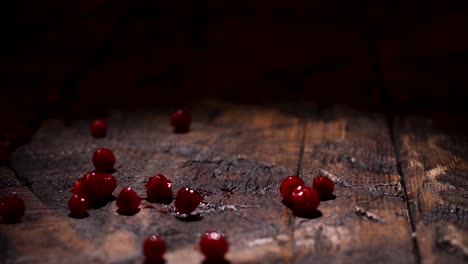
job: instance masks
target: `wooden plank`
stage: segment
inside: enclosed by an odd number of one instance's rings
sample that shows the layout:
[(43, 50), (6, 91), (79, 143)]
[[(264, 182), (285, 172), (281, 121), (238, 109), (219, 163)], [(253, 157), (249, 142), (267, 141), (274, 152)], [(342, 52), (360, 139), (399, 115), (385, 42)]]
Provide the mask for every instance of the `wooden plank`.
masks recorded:
[[(84, 239), (72, 226), (68, 219), (51, 208), (38, 199), (26, 186), (15, 177), (14, 172), (5, 167), (0, 167), (0, 199), (14, 194), (23, 199), (26, 205), (26, 210), (25, 215), (20, 223), (16, 224), (0, 224), (0, 263), (58, 263), (73, 256), (70, 262), (75, 263), (86, 261), (83, 256), (95, 254), (96, 245), (93, 241)], [(71, 254), (71, 252), (79, 252), (80, 254)], [(90, 263), (96, 262), (91, 259)]]
[(411, 233), (406, 210), (392, 142), (386, 121), (383, 115), (360, 112), (344, 107), (333, 107), (325, 110), (308, 123), (303, 166), (303, 178), (307, 184), (311, 184), (314, 177), (318, 175), (320, 169), (332, 174), (330, 177), (337, 183), (335, 191), (336, 199), (322, 202), (319, 206), (322, 216), (314, 219), (294, 218), (294, 234), (296, 257), (296, 263), (309, 263), (313, 261), (319, 263), (415, 263), (415, 256), (412, 251)]
[[(287, 211), (278, 198), (278, 186), (282, 179), (296, 170), (303, 131), (302, 120), (289, 106), (275, 108), (216, 104), (198, 105), (188, 109), (193, 113), (192, 132), (185, 134), (173, 134), (168, 123), (170, 112), (166, 109), (147, 109), (132, 113), (124, 112), (111, 112), (107, 118), (110, 129), (107, 138), (96, 140), (89, 135), (90, 120), (74, 121), (68, 128), (59, 120), (48, 120), (29, 144), (17, 150), (12, 157), (12, 165), (20, 177), (32, 182), (31, 189), (44, 205), (57, 219), (50, 221), (43, 215), (38, 214), (33, 223), (42, 222), (38, 236), (61, 238), (55, 247), (45, 240), (42, 244), (29, 245), (26, 240), (15, 240), (12, 233), (2, 230), (2, 234), (17, 251), (6, 257), (11, 261), (29, 261), (19, 256), (30, 256), (37, 257), (39, 252), (50, 263), (57, 263), (64, 257), (70, 258), (80, 252), (80, 261), (141, 262), (141, 243), (147, 235), (155, 233), (164, 237), (168, 244), (167, 260), (171, 263), (185, 263), (189, 259), (194, 262), (201, 261), (203, 256), (195, 250), (199, 234), (207, 230), (216, 229), (224, 231), (229, 237), (231, 248), (228, 258), (232, 263), (251, 263), (260, 262), (281, 263), (291, 258), (289, 253), (290, 235)], [(163, 173), (172, 179), (175, 191), (186, 185), (202, 191), (205, 203), (198, 209), (204, 216), (201, 220), (192, 222), (180, 221), (174, 217), (172, 206), (156, 205), (142, 201), (142, 211), (131, 217), (121, 216), (116, 213), (115, 203), (111, 202), (99, 209), (91, 209), (89, 218), (81, 219), (68, 218), (66, 203), (70, 195), (69, 189), (74, 180), (93, 168), (90, 160), (93, 152), (97, 147), (107, 147), (113, 149), (118, 161), (115, 175), (118, 181), (117, 194), (125, 185), (134, 188), (141, 196), (145, 196), (144, 185), (148, 177), (156, 173)], [(52, 228), (56, 222), (66, 224), (68, 229), (56, 230)], [(76, 250), (79, 246), (88, 243), (94, 250)], [(55, 258), (54, 247), (62, 249), (62, 258)], [(15, 231), (22, 237), (26, 237), (26, 232), (19, 228)], [(30, 221), (25, 217), (24, 224)], [(73, 240), (65, 239), (74, 236)]]
[(405, 178), (408, 199), (416, 232), (415, 236), (420, 249), (421, 258), (423, 263), (466, 263), (468, 255), (468, 141), (466, 137), (447, 133), (438, 127), (438, 124), (431, 119), (424, 119), (413, 116), (395, 120), (395, 129), (397, 135), (402, 171)]

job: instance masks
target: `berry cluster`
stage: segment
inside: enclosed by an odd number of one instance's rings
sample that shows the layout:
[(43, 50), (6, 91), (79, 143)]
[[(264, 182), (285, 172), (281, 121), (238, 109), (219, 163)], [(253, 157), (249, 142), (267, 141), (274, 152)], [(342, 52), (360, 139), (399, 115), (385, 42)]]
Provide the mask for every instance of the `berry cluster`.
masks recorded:
[[(69, 206), (73, 216), (85, 216), (90, 202), (100, 201), (110, 197), (115, 189), (117, 184), (116, 180), (111, 174), (116, 161), (114, 154), (108, 149), (102, 148), (95, 151), (92, 161), (97, 171), (87, 173), (86, 175), (76, 181), (72, 187), (72, 191), (73, 195), (70, 199)], [(146, 186), (147, 196), (147, 201), (168, 204), (173, 201), (172, 192), (172, 181), (162, 174), (157, 174), (150, 178)], [(196, 191), (188, 188), (182, 188), (177, 194), (174, 205), (177, 212), (184, 214), (189, 214), (197, 208), (202, 199), (201, 195)], [(127, 215), (138, 212), (141, 200), (137, 193), (130, 188), (123, 188), (119, 194), (116, 202), (119, 213)], [(171, 115), (171, 122), (174, 127), (174, 132), (179, 133), (188, 132), (190, 127), (191, 117), (189, 113), (183, 110), (178, 110)], [(93, 137), (98, 138), (105, 137), (107, 132), (107, 124), (102, 119), (97, 119), (91, 125), (91, 133)]]
[(92, 172), (88, 172), (74, 183), (71, 189), (73, 196), (69, 199), (68, 206), (71, 212), (71, 216), (79, 218), (87, 216), (90, 203), (94, 203), (102, 201), (105, 201), (111, 197), (117, 186), (117, 181), (114, 176), (108, 173), (112, 170), (116, 160), (112, 150), (101, 148), (96, 150), (93, 156), (92, 160), (96, 170)]
[(334, 184), (328, 177), (320, 176), (314, 178), (312, 188), (305, 185), (305, 182), (300, 177), (292, 175), (285, 178), (280, 185), (280, 192), (283, 198), (283, 203), (288, 207), (292, 209), (296, 215), (301, 216), (308, 217), (313, 215), (317, 212), (317, 208), (321, 200), (323, 201), (331, 198), (334, 188)]
[[(111, 197), (117, 186), (117, 181), (113, 175), (107, 173), (113, 170), (116, 160), (112, 150), (101, 148), (95, 151), (92, 160), (96, 170), (92, 172), (87, 173), (76, 181), (71, 188), (72, 196), (69, 201), (68, 206), (71, 212), (71, 216), (80, 218), (87, 216), (90, 203), (94, 203), (107, 200)], [(157, 174), (154, 176), (150, 177), (146, 185), (147, 201), (152, 202), (170, 204), (172, 200), (172, 181), (162, 174)], [(178, 213), (189, 214), (193, 212), (199, 205), (202, 199), (201, 195), (195, 190), (186, 187), (179, 190), (174, 203), (175, 208)], [(130, 188), (126, 187), (120, 191), (116, 201), (119, 213), (125, 215), (132, 215), (139, 211), (141, 200), (138, 194)]]

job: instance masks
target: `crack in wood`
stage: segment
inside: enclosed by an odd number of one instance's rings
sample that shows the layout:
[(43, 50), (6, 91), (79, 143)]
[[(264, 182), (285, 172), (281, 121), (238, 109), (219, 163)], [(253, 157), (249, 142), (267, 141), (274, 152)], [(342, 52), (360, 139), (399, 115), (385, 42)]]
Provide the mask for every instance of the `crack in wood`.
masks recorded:
[[(199, 179), (205, 179), (210, 178), (210, 184), (218, 185), (218, 190), (229, 190), (234, 193), (247, 193), (258, 194), (277, 193), (276, 185), (280, 182), (284, 174), (288, 169), (254, 160), (233, 157), (232, 159), (221, 159), (211, 160), (207, 159), (201, 160), (188, 160), (179, 166), (194, 176), (188, 179), (195, 187)], [(199, 187), (203, 190), (203, 185)], [(259, 174), (263, 176), (259, 178)]]
[[(284, 212), (287, 216), (285, 223), (288, 227), (289, 235), (288, 233), (289, 240), (289, 244), (286, 248), (286, 250), (282, 250), (285, 261), (285, 263), (295, 263), (296, 247), (296, 242), (294, 236), (294, 231), (295, 229), (294, 222), (295, 217), (289, 209), (285, 207)], [(302, 123), (303, 121), (301, 141), (299, 150), (297, 168), (296, 172), (297, 176), (302, 177), (303, 175), (303, 164), (305, 148), (306, 138), (307, 133), (308, 129), (307, 123), (309, 118), (307, 116), (302, 119)]]
[(323, 169), (319, 168), (319, 175), (327, 177), (335, 183), (335, 184), (343, 187), (354, 188), (354, 187), (345, 180), (342, 179), (334, 174), (331, 173)]
[(385, 222), (384, 219), (376, 214), (369, 211), (359, 206), (355, 206), (354, 208), (357, 215), (371, 221), (379, 223), (383, 223)]
[[(319, 168), (319, 175), (327, 177), (335, 183), (336, 185), (353, 189), (370, 193), (376, 193), (380, 195), (402, 197), (402, 190), (401, 185), (399, 181), (394, 181), (387, 183), (379, 183), (371, 185), (363, 186), (356, 186), (351, 184), (345, 180), (338, 176), (334, 174), (323, 169)], [(382, 192), (380, 187), (384, 188), (389, 187), (393, 188), (395, 192), (391, 193), (387, 192)]]

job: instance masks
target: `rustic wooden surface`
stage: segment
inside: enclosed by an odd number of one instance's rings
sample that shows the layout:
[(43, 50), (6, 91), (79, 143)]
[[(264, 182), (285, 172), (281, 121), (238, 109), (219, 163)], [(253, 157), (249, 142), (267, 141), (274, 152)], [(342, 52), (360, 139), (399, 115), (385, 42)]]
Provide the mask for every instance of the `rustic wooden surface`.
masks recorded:
[(295, 236), (297, 263), (309, 263), (312, 258), (321, 263), (358, 263), (362, 262), (373, 263), (415, 263), (410, 235), (410, 230), (393, 148), (386, 120), (382, 115), (359, 113), (347, 108), (337, 107), (323, 111), (309, 120), (304, 155), (303, 176), (309, 184), (321, 168), (330, 173), (332, 178), (337, 184), (335, 194), (337, 199), (323, 202), (319, 207), (324, 216), (310, 222), (300, 218), (295, 219)]
[(410, 117), (402, 120), (396, 119), (395, 124), (398, 140), (398, 144), (402, 173), (405, 179), (411, 216), (416, 230), (415, 235), (422, 259), (428, 263), (459, 263), (468, 261), (468, 142), (466, 137), (450, 135), (438, 129), (433, 120), (414, 117)]
[[(168, 263), (200, 263), (203, 259), (197, 248), (198, 237), (203, 231), (217, 229), (226, 233), (231, 244), (227, 259), (232, 263), (309, 263), (313, 260), (324, 263), (462, 263), (467, 257), (466, 179), (467, 139), (440, 133), (429, 123), (415, 123), (413, 119), (396, 120), (393, 139), (384, 116), (337, 106), (319, 110), (312, 104), (242, 105), (213, 102), (203, 102), (187, 107), (193, 116), (192, 132), (174, 135), (167, 119), (173, 109), (143, 109), (136, 111), (110, 111), (106, 117), (109, 125), (108, 137), (101, 139), (93, 139), (88, 131), (91, 118), (67, 123), (56, 119), (46, 121), (28, 144), (16, 150), (12, 158), (12, 169), (0, 168), (0, 198), (14, 191), (26, 201), (27, 210), (22, 222), (15, 225), (0, 225), (0, 260), (6, 263), (62, 263), (64, 258), (71, 263), (142, 263), (141, 246), (145, 237), (154, 233), (162, 236), (167, 242), (169, 251), (166, 257)], [(204, 195), (204, 202), (199, 209), (202, 218), (196, 221), (181, 221), (174, 216), (172, 207), (142, 201), (141, 211), (132, 217), (117, 214), (114, 201), (90, 211), (90, 216), (84, 219), (68, 218), (67, 203), (71, 184), (86, 172), (92, 170), (91, 155), (99, 146), (113, 149), (117, 159), (115, 175), (119, 183), (114, 195), (128, 185), (145, 198), (144, 184), (150, 176), (161, 172), (173, 180), (175, 192), (184, 185), (197, 189)], [(320, 169), (337, 183), (335, 199), (322, 202), (319, 208), (321, 214), (311, 219), (296, 217), (281, 204), (278, 188), (284, 176), (299, 173), (309, 185)]]
[[(207, 230), (218, 229), (228, 233), (232, 246), (230, 260), (238, 263), (257, 261), (261, 253), (268, 262), (282, 262), (288, 250), (282, 245), (287, 244), (289, 226), (284, 221), (286, 211), (278, 198), (277, 189), (282, 178), (295, 172), (303, 133), (301, 120), (287, 113), (266, 109), (238, 107), (191, 108), (194, 117), (192, 132), (185, 134), (174, 134), (168, 124), (169, 111), (141, 111), (137, 113), (125, 114), (117, 112), (111, 113), (108, 119), (110, 127), (109, 136), (104, 139), (96, 140), (89, 136), (89, 120), (73, 124), (67, 129), (61, 121), (52, 120), (46, 123), (28, 146), (18, 149), (13, 158), (12, 165), (23, 179), (32, 183), (31, 190), (46, 204), (73, 227), (69, 230), (61, 230), (66, 237), (79, 235), (79, 243), (88, 245), (75, 260), (81, 261), (141, 262), (141, 243), (146, 236), (155, 232), (167, 240), (170, 252), (167, 257), (169, 262), (184, 263), (188, 258), (201, 261), (202, 257), (194, 248), (197, 243), (199, 234)], [(175, 190), (186, 185), (201, 190), (206, 203), (199, 209), (204, 216), (200, 221), (184, 222), (172, 216), (172, 206), (150, 205), (133, 217), (118, 216), (114, 202), (90, 212), (90, 217), (78, 220), (67, 217), (66, 202), (70, 195), (69, 188), (75, 179), (93, 168), (89, 158), (98, 146), (106, 146), (114, 150), (118, 160), (116, 176), (119, 182), (118, 190), (126, 186), (134, 187), (144, 198), (144, 184), (148, 177), (158, 172), (165, 174), (173, 180)], [(79, 247), (72, 241), (53, 244), (60, 247)], [(264, 247), (262, 239), (275, 239), (274, 246)], [(55, 237), (52, 231), (43, 235)], [(50, 243), (43, 243), (43, 247), (50, 247)], [(40, 261), (45, 256), (40, 256), (34, 261)], [(26, 241), (13, 241), (13, 245)], [(43, 241), (44, 236), (36, 238)]]
[[(467, 262), (466, 163), (468, 159), (466, 139), (439, 129), (435, 123), (412, 117), (399, 119), (388, 129), (384, 116), (339, 108), (316, 109), (309, 105), (287, 105), (268, 107), (215, 104), (191, 106), (195, 118), (193, 132), (181, 135), (172, 134), (167, 120), (172, 108), (109, 113), (110, 133), (106, 139), (94, 140), (89, 135), (90, 118), (67, 126), (60, 120), (48, 120), (30, 143), (13, 154), (13, 168), (0, 168), (0, 199), (13, 191), (26, 200), (28, 209), (22, 223), (15, 225), (0, 225), (0, 263), (110, 262), (121, 263), (141, 262), (140, 249), (143, 237), (152, 232), (161, 233), (169, 243), (168, 263), (202, 260), (196, 249), (197, 234), (207, 228), (220, 228), (228, 234), (233, 246), (228, 258), (235, 263), (264, 262), (307, 263), (316, 260), (333, 263), (364, 262), (449, 263)], [(310, 100), (325, 106), (341, 102), (358, 109), (383, 112), (390, 121), (398, 114), (418, 113), (435, 118), (435, 112), (448, 111), (466, 130), (465, 101), (467, 94), (467, 5), (462, 1), (413, 1), (402, 3), (391, 1), (326, 1), (192, 1), (188, 3), (164, 1), (89, 1), (11, 1), (0, 9), (5, 26), (0, 66), (0, 142), (12, 151), (29, 140), (25, 128), (33, 135), (43, 118), (53, 113), (69, 118), (111, 107), (157, 106), (209, 97), (246, 102), (293, 100)], [(93, 211), (88, 219), (69, 219), (66, 207), (70, 186), (74, 180), (92, 168), (90, 156), (99, 145), (113, 148), (118, 156), (119, 189), (126, 185), (134, 187), (143, 195), (143, 184), (150, 175), (160, 171), (173, 179), (176, 187), (190, 185), (203, 191), (207, 203), (200, 210), (206, 216), (198, 222), (180, 222), (171, 215), (170, 206), (151, 205), (132, 218), (118, 216), (113, 202)], [(321, 218), (303, 219), (294, 217), (278, 201), (277, 186), (282, 177), (298, 171), (309, 183), (321, 168), (330, 173), (338, 183), (336, 200), (321, 203)]]

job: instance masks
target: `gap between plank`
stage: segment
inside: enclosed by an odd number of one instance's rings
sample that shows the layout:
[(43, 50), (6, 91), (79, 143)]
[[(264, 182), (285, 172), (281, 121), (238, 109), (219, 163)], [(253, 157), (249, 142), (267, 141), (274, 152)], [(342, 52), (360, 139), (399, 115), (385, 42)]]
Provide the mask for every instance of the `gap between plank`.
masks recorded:
[[(284, 209), (287, 216), (287, 223), (286, 223), (289, 228), (289, 241), (290, 243), (287, 250), (291, 251), (285, 254), (285, 263), (295, 263), (295, 248), (294, 229), (295, 217), (289, 209), (289, 208), (285, 207)], [(302, 126), (301, 130), (302, 134), (300, 144), (296, 174), (298, 176), (302, 178), (303, 174), (303, 160), (305, 148), (305, 145), (307, 130), (308, 115), (305, 115), (302, 119)]]
[(368, 16), (364, 16), (364, 27), (367, 38), (368, 46), (370, 52), (372, 65), (377, 81), (382, 100), (383, 108), (392, 143), (397, 164), (397, 170), (403, 190), (403, 197), (408, 215), (408, 219), (411, 230), (410, 238), (411, 237), (413, 246), (413, 250), (416, 260), (416, 264), (422, 264), (422, 259), (419, 244), (417, 238), (416, 228), (414, 216), (408, 197), (408, 193), (404, 173), (402, 168), (398, 138), (399, 133), (396, 133), (395, 129), (395, 125), (393, 121), (395, 117), (395, 112), (391, 105), (391, 101), (388, 92), (379, 58), (378, 48), (375, 42), (376, 37), (373, 31), (373, 26)]
[(298, 176), (302, 178), (303, 174), (303, 159), (305, 148), (305, 141), (306, 137), (307, 125), (308, 118), (306, 117), (303, 118), (302, 130), (301, 147), (300, 145), (299, 155), (296, 173), (297, 175)]

